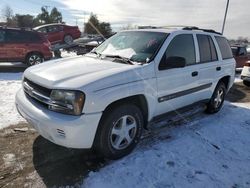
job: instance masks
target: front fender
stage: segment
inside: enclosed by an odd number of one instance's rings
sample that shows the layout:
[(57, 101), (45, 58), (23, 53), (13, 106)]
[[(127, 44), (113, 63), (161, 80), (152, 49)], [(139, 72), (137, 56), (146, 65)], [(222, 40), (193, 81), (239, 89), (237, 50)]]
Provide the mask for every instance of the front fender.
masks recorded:
[(83, 113), (92, 113), (101, 112), (105, 110), (108, 105), (116, 101), (129, 97), (137, 95), (144, 95), (146, 99), (149, 108), (148, 109), (148, 120), (152, 120), (151, 119), (154, 115), (155, 110), (157, 102), (156, 78), (148, 78), (150, 79), (141, 80), (137, 80), (124, 84), (122, 84), (98, 90), (93, 91), (90, 93), (86, 94), (86, 98), (85, 103), (83, 110)]

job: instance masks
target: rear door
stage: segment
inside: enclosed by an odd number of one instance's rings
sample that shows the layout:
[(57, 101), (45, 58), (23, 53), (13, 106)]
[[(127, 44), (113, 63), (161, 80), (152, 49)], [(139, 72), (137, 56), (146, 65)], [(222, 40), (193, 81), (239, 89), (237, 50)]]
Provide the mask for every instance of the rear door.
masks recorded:
[(0, 33), (0, 60), (2, 61), (6, 60), (6, 56), (5, 41), (5, 30), (2, 30), (1, 28)]
[[(159, 115), (185, 106), (191, 104), (196, 101), (196, 92), (203, 88), (198, 88), (198, 84), (199, 76), (198, 71), (195, 66), (196, 62), (196, 53), (194, 39), (193, 34), (180, 34), (168, 38), (171, 40), (158, 66), (156, 72), (158, 92), (158, 101), (157, 110), (155, 115)], [(170, 57), (183, 57), (186, 61), (186, 66), (182, 68), (167, 68), (167, 59)]]
[(6, 52), (6, 56), (9, 62), (10, 61), (19, 61), (23, 60), (26, 53), (26, 47), (25, 40), (23, 37), (21, 30), (7, 29), (6, 32), (6, 41), (5, 46)]
[(197, 95), (197, 99), (201, 100), (206, 99), (210, 99), (214, 90), (215, 84), (217, 84), (217, 81), (219, 77), (219, 73), (222, 71), (222, 67), (220, 64), (219, 59), (214, 40), (215, 40), (211, 35), (203, 34), (197, 34), (195, 38), (196, 42), (197, 42), (198, 46), (199, 55), (197, 65), (196, 65), (199, 72), (200, 78), (198, 82), (199, 86), (210, 86), (205, 89), (200, 91), (198, 97)]

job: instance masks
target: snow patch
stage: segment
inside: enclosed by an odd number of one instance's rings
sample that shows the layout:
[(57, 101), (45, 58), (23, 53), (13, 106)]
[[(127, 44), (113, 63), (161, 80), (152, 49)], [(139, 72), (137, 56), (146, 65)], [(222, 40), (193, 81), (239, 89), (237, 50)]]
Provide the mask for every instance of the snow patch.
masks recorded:
[(15, 95), (17, 91), (21, 88), (21, 83), (22, 73), (0, 73), (0, 93), (1, 91), (0, 100), (0, 129), (11, 125), (20, 123), (25, 121), (18, 113), (15, 106)]

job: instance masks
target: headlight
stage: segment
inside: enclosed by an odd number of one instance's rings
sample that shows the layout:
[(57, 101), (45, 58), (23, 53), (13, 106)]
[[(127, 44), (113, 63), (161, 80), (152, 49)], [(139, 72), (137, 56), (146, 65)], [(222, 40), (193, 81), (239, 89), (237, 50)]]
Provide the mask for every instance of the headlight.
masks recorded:
[(49, 109), (55, 111), (68, 114), (76, 115), (80, 115), (82, 111), (85, 99), (85, 94), (79, 91), (75, 91), (59, 90), (52, 90), (50, 97), (51, 101), (51, 104), (49, 105)]

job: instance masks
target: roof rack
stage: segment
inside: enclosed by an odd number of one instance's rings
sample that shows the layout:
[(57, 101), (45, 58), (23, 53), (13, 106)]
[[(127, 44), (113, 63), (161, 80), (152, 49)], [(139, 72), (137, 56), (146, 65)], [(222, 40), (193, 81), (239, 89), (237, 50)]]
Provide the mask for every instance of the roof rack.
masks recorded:
[(214, 31), (216, 30), (208, 29), (204, 29), (196, 27), (185, 27), (181, 29), (186, 30), (198, 30), (206, 32), (213, 33), (221, 35), (223, 35), (219, 32)]

